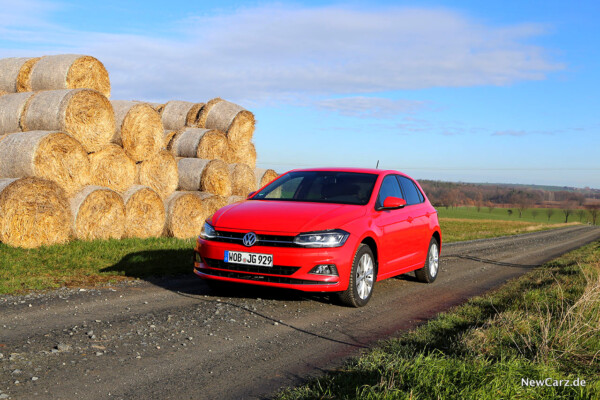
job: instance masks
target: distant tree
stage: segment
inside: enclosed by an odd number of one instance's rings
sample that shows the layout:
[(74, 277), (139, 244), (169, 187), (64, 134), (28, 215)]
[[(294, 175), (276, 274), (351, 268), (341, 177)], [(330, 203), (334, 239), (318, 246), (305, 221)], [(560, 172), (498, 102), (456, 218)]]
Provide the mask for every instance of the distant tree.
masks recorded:
[(582, 220), (586, 213), (586, 210), (584, 209), (578, 209), (577, 212), (578, 218), (579, 216), (579, 221), (582, 222)]
[(595, 225), (596, 225), (598, 215), (599, 209), (600, 211), (600, 206), (594, 205), (590, 206), (589, 205), (588, 211), (592, 220), (592, 224)]
[(568, 219), (569, 217), (573, 212), (573, 211), (568, 204), (566, 207), (562, 209), (562, 211), (565, 217), (565, 223), (568, 223)]
[(477, 211), (478, 212), (480, 212), (483, 205), (483, 195), (481, 191), (478, 191), (475, 198), (475, 203)]
[(513, 212), (512, 209), (508, 209), (507, 212), (509, 216), (512, 216)]
[(519, 213), (519, 218), (523, 217), (522, 216), (523, 211), (530, 207), (531, 204), (532, 206), (532, 202), (531, 198), (524, 193), (520, 193), (516, 198), (516, 207)]
[(534, 220), (538, 214), (538, 210), (537, 208), (534, 208), (531, 210), (531, 214), (532, 216)]
[(548, 218), (548, 222), (549, 222), (551, 218), (554, 213), (554, 209), (553, 208), (550, 208), (546, 209), (546, 214)]
[(488, 202), (487, 208), (488, 206), (488, 213), (489, 211), (490, 215), (495, 208), (495, 205), (491, 202)]

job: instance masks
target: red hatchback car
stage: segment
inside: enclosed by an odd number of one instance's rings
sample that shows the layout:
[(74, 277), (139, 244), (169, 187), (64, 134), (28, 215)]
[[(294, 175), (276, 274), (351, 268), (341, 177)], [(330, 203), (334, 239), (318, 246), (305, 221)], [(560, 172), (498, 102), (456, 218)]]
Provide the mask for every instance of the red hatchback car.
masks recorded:
[(375, 282), (413, 270), (420, 281), (432, 283), (438, 274), (441, 234), (437, 212), (428, 200), (418, 183), (396, 170), (347, 169), (313, 169), (293, 170), (282, 175), (243, 201), (221, 208), (206, 222), (198, 239), (195, 254), (194, 273), (210, 282), (225, 281), (294, 289), (315, 292), (339, 292), (340, 298), (345, 304), (357, 307), (366, 305), (372, 295)]

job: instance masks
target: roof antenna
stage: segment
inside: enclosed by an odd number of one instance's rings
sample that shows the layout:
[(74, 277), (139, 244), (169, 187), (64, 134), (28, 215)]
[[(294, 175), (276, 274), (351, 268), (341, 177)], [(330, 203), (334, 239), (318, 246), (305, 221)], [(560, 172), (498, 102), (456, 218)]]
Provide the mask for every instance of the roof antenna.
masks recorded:
[(376, 169), (378, 169), (379, 161), (378, 159), (376, 166)]

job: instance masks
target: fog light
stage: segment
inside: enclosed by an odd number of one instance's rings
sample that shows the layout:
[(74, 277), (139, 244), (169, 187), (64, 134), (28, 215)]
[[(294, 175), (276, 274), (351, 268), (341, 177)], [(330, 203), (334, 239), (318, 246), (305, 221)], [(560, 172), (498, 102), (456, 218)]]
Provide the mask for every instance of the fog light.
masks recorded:
[(201, 257), (199, 253), (195, 252), (195, 261), (199, 263), (203, 262), (202, 261)]
[(338, 276), (338, 272), (336, 266), (333, 264), (327, 264), (323, 265), (318, 265), (313, 268), (309, 273), (311, 274), (324, 275)]

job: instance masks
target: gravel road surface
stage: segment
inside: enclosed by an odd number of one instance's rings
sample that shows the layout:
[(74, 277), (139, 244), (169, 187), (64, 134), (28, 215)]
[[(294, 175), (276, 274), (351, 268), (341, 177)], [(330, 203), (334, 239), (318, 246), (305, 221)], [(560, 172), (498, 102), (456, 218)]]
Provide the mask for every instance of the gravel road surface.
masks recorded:
[(574, 226), (565, 228), (521, 235), (443, 245), (440, 275), (435, 283), (430, 285), (419, 283), (409, 274), (377, 283), (369, 306), (359, 309), (346, 308), (334, 302), (327, 296), (251, 287), (236, 287), (226, 292), (214, 292), (193, 275), (149, 282), (141, 281), (96, 289), (63, 289), (40, 294), (0, 297), (0, 399), (228, 399), (267, 398), (283, 386), (296, 384), (335, 366), (381, 339), (418, 325), (438, 313), (498, 286), (557, 256), (600, 238), (600, 227)]

